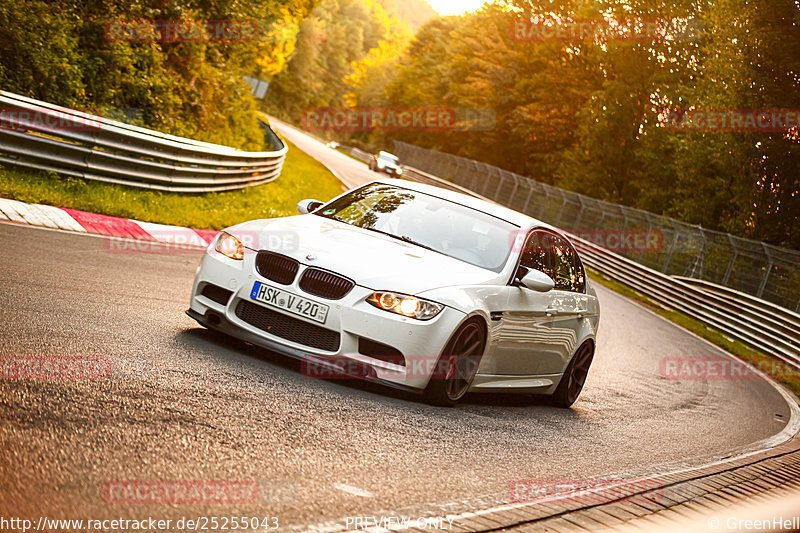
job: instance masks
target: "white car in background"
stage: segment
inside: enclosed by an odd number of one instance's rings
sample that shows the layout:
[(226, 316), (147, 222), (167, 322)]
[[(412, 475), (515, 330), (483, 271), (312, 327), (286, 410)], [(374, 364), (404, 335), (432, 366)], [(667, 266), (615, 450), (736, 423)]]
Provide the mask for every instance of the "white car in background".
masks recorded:
[(599, 315), (598, 301), (572, 244), (552, 227), (512, 210), (452, 191), (411, 182), (385, 178), (350, 191), (325, 204), (309, 199), (298, 203), (299, 216), (251, 221), (223, 230), (210, 245), (195, 278), (188, 315), (205, 326), (326, 369), (365, 378), (421, 393), (432, 404), (453, 405), (468, 392), (529, 393), (551, 395), (553, 404), (567, 408), (575, 402), (585, 383), (594, 354)]
[(381, 150), (379, 153), (372, 156), (368, 163), (370, 170), (386, 173), (388, 175), (397, 177), (402, 176), (403, 170), (400, 165), (398, 157), (390, 153)]

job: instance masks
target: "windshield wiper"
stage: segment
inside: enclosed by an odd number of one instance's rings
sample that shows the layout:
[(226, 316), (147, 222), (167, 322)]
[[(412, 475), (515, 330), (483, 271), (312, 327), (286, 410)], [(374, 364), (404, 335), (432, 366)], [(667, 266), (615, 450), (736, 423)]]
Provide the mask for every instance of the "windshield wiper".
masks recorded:
[(452, 257), (444, 252), (427, 245), (419, 242), (410, 237), (405, 235), (399, 236), (385, 231), (370, 227), (361, 226), (344, 221), (342, 218), (336, 215), (323, 215), (323, 216), (334, 219), (365, 230), (375, 232), (392, 238), (398, 240), (421, 247), (422, 248), (450, 257)]
[(385, 235), (397, 240), (400, 240), (407, 243), (415, 245), (428, 250), (436, 252), (443, 255), (447, 256), (448, 255), (441, 251), (427, 245), (421, 243), (407, 236), (400, 236), (381, 230), (374, 228), (369, 227), (357, 226), (363, 229)]
[(444, 253), (432, 247), (417, 241), (408, 236), (403, 235), (398, 238), (404, 241), (418, 246), (431, 251), (442, 253)]

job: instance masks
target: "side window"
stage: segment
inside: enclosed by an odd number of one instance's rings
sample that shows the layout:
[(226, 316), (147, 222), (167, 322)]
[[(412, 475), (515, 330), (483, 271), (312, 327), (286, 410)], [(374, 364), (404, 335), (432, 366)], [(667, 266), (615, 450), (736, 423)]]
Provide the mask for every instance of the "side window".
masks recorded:
[(528, 237), (520, 259), (520, 264), (526, 268), (539, 270), (546, 274), (552, 278), (554, 273), (553, 239), (553, 235), (547, 232), (541, 231), (533, 231)]
[(555, 283), (555, 290), (585, 293), (585, 283), (584, 272), (581, 262), (568, 242), (558, 235), (545, 231), (533, 231), (527, 241), (519, 262), (524, 267), (539, 270), (551, 277)]
[(583, 268), (577, 255), (567, 241), (560, 237), (554, 237), (555, 276), (552, 276), (555, 282), (555, 289), (581, 293), (585, 292), (585, 281)]
[(586, 285), (585, 270), (583, 266), (582, 262), (575, 251), (573, 247), (569, 246), (573, 267), (576, 273), (575, 292), (584, 293), (586, 292)]

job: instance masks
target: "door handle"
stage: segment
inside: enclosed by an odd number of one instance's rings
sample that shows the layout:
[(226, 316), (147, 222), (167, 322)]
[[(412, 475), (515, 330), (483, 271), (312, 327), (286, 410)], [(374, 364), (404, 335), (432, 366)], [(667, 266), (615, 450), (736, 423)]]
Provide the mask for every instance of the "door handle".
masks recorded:
[(555, 316), (559, 314), (559, 310), (556, 308), (548, 308), (544, 311), (546, 312), (546, 316), (551, 317)]

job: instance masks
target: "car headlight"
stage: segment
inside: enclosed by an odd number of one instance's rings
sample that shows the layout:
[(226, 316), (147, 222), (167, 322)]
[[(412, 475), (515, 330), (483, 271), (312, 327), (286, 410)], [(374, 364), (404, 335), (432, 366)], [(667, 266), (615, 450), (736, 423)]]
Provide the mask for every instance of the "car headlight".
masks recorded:
[(445, 307), (440, 304), (420, 299), (412, 296), (390, 292), (375, 292), (368, 297), (366, 301), (377, 308), (411, 318), (422, 320), (428, 320), (436, 316)]
[(404, 173), (403, 172), (402, 168), (397, 167), (399, 168), (396, 169), (396, 174), (400, 175), (400, 174)]
[(223, 255), (235, 260), (243, 260), (244, 254), (244, 245), (239, 239), (230, 234), (222, 231), (216, 242), (215, 250)]

